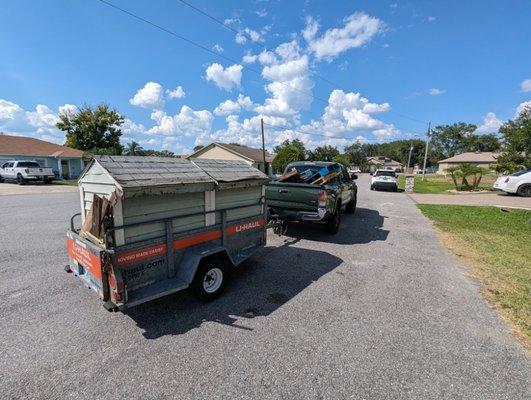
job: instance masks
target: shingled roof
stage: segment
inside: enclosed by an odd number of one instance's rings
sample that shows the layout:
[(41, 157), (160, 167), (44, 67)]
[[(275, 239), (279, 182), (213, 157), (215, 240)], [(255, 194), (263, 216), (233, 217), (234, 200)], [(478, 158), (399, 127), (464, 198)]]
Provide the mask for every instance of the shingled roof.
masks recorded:
[[(159, 186), (174, 186), (204, 184), (211, 187), (210, 191), (222, 183), (231, 183), (243, 181), (267, 181), (268, 177), (260, 171), (243, 161), (196, 159), (192, 161), (184, 159), (167, 157), (143, 156), (95, 156), (93, 162), (100, 164), (124, 190), (154, 187)], [(86, 171), (90, 168), (89, 164)]]
[(216, 181), (204, 171), (189, 161), (184, 159), (167, 157), (162, 157), (120, 156), (95, 156), (94, 159), (124, 188), (194, 184), (210, 183), (214, 185)]
[(16, 155), (32, 156), (65, 157), (83, 157), (84, 153), (83, 151), (60, 145), (55, 144), (31, 137), (15, 136), (3, 134), (0, 134), (0, 154), (18, 156)]
[(268, 180), (268, 177), (260, 171), (243, 161), (231, 160), (222, 160), (202, 159), (198, 158), (191, 161), (218, 182), (235, 182), (245, 180)]
[(440, 163), (494, 163), (498, 157), (499, 153), (489, 152), (465, 152), (443, 160), (437, 162)]
[[(254, 162), (263, 162), (263, 154), (261, 149), (252, 148), (242, 145), (221, 143), (219, 142), (213, 142), (208, 145), (203, 147), (188, 157), (195, 159), (201, 154), (215, 146), (217, 146)], [(265, 157), (267, 162), (272, 162), (275, 156), (266, 151)]]

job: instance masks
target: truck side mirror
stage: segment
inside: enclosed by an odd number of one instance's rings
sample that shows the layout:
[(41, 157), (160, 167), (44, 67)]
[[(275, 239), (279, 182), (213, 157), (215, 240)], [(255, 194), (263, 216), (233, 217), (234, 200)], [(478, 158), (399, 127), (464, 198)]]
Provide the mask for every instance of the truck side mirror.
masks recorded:
[(358, 179), (358, 176), (355, 174), (353, 173), (350, 175), (351, 179), (356, 180)]

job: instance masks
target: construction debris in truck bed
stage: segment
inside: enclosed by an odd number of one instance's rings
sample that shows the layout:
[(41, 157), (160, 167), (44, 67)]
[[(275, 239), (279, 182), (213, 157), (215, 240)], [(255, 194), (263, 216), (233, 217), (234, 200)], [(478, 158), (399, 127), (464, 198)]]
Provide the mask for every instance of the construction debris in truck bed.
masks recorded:
[(338, 177), (340, 172), (338, 164), (333, 164), (325, 167), (311, 166), (304, 166), (304, 169), (300, 168), (300, 170), (294, 167), (278, 178), (279, 182), (299, 183), (316, 184), (324, 184), (329, 182)]

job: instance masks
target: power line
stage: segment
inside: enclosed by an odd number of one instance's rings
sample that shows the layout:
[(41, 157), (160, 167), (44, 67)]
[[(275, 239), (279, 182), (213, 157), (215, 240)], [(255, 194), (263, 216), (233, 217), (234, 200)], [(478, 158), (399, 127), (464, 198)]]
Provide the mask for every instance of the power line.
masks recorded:
[[(250, 36), (244, 31), (239, 31), (231, 27), (223, 21), (200, 9), (195, 6), (184, 0), (178, 0), (183, 4), (198, 12), (227, 29), (237, 34), (243, 35), (252, 42), (254, 42)], [(347, 89), (312, 70), (306, 70), (310, 73), (327, 83), (333, 87), (341, 89), (345, 92), (350, 92)], [(427, 125), (428, 122), (407, 115), (393, 110), (388, 110), (387, 112), (409, 120), (415, 122)]]
[[(101, 3), (125, 14), (137, 20), (147, 24), (153, 27), (201, 49), (215, 56), (239, 65), (239, 61), (223, 55), (216, 52), (203, 45), (185, 37), (152, 21), (145, 18), (139, 15), (122, 8), (106, 0), (97, 0)], [(322, 102), (328, 105), (328, 100), (322, 98), (314, 95), (313, 93), (304, 91), (293, 87), (284, 82), (279, 81), (279, 83), (289, 87), (293, 90), (297, 91)], [(178, 0), (182, 3), (194, 9), (227, 28), (234, 31), (236, 31), (216, 18), (211, 16), (183, 0)], [(276, 127), (279, 129), (288, 129), (301, 134), (306, 134), (326, 137), (329, 138), (346, 139), (343, 137), (337, 137), (314, 133), (302, 132), (295, 130), (290, 127)], [(248, 66), (243, 66), (241, 67), (256, 74), (261, 75), (261, 72)], [(269, 126), (274, 127), (273, 125), (265, 124)], [(372, 139), (364, 139), (368, 141)]]

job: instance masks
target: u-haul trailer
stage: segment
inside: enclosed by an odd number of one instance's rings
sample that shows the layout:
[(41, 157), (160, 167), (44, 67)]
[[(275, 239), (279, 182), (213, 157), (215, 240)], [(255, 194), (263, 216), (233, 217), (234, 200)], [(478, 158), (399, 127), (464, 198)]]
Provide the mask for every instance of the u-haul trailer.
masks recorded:
[[(266, 213), (264, 187), (268, 179), (263, 173), (243, 162), (236, 161), (196, 159), (192, 161), (177, 158), (118, 156), (100, 156), (94, 158), (78, 179), (82, 212), (73, 216), (67, 235), (67, 248), (69, 259), (68, 272), (72, 272), (97, 293), (108, 310), (122, 310), (191, 286), (199, 296), (207, 300), (216, 298), (222, 292), (227, 280), (229, 270), (239, 264), (266, 243)], [(82, 229), (74, 228), (74, 218), (81, 215)]]

